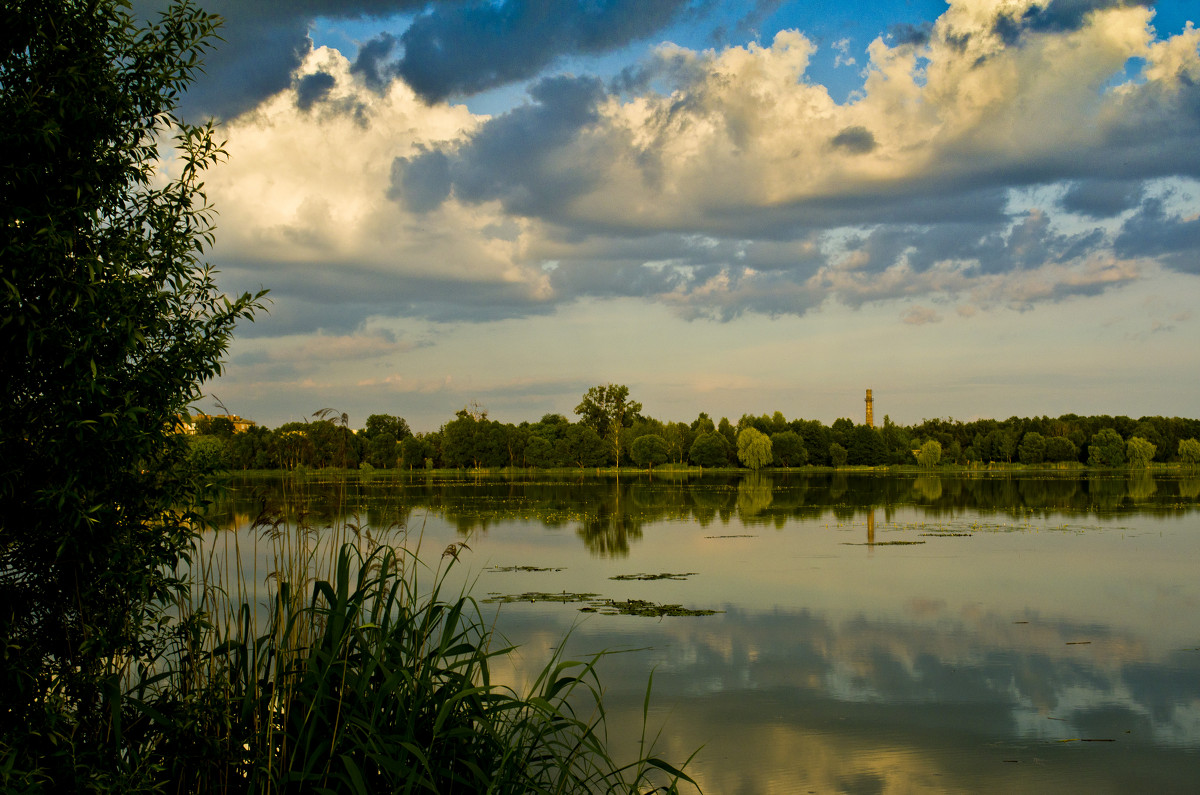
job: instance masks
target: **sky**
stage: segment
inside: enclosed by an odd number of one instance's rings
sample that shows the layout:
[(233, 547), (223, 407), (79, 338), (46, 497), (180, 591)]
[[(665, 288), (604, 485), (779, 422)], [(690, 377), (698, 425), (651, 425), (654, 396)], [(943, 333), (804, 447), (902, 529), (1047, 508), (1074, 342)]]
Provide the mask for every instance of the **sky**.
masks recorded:
[[(359, 428), (373, 412), (403, 416), (415, 431), (434, 431), (468, 405), (513, 423), (572, 411), (593, 384), (624, 383), (645, 414), (665, 421), (782, 412), (788, 418), (862, 420), (864, 390), (873, 389), (876, 421), (1084, 414), (1200, 416), (1200, 32), (1194, 4), (1170, 0), (1150, 5), (1124, 0), (872, 0), (860, 4), (777, 0), (450, 0), (434, 3), (405, 0), (209, 0), (204, 7), (225, 17), (221, 36), (180, 108), (191, 122), (215, 117), (229, 156), (204, 179), (218, 227), (208, 259), (228, 293), (269, 288), (268, 312), (239, 327), (222, 377), (207, 383), (203, 411), (220, 406), (272, 428), (332, 407)], [(159, 0), (134, 4), (148, 14)]]

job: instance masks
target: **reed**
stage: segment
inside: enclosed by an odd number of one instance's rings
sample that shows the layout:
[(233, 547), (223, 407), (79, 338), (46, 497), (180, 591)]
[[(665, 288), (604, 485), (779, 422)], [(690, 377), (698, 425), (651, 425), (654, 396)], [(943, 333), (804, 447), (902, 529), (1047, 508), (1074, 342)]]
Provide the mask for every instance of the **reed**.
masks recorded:
[(302, 792), (559, 793), (610, 792), (675, 792), (694, 783), (681, 766), (656, 757), (644, 728), (637, 758), (620, 763), (610, 755), (599, 667), (604, 652), (583, 660), (563, 659), (560, 645), (525, 693), (491, 681), (492, 663), (516, 651), (488, 627), (478, 604), (465, 589), (446, 593), (446, 577), (466, 545), (451, 544), (431, 567), (421, 560), (419, 532), (413, 539), (403, 527), (379, 533), (352, 520), (317, 529), (296, 502), (290, 508), (262, 513), (255, 523), (255, 543), (262, 543), (275, 564), (265, 602), (254, 594), (254, 573), (242, 571), (236, 532), (205, 536), (210, 545), (196, 556), (192, 598), (178, 606), (178, 626), (172, 645), (138, 672), (129, 694), (136, 718), (126, 727), (126, 743), (157, 787), (175, 792), (278, 793)]

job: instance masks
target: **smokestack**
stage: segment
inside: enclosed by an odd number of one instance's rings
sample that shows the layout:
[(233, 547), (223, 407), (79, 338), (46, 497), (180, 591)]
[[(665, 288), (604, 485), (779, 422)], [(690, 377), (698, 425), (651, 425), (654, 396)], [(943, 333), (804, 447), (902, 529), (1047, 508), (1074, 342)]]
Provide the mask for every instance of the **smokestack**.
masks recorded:
[(866, 406), (865, 422), (868, 427), (873, 428), (874, 426), (873, 411), (873, 403), (872, 390), (867, 388), (865, 400)]

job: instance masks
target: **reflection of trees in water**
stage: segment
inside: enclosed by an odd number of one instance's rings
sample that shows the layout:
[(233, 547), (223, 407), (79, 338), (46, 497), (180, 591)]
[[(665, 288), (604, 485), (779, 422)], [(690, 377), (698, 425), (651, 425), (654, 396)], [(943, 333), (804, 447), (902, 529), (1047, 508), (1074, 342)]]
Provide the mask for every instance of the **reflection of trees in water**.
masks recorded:
[(623, 510), (620, 498), (620, 489), (614, 488), (605, 499), (588, 507), (576, 532), (592, 555), (600, 557), (628, 557), (630, 540), (641, 540), (643, 521), (639, 515)]
[(868, 507), (881, 507), (890, 514), (897, 506), (919, 506), (928, 518), (953, 517), (968, 511), (1005, 513), (1013, 517), (1122, 510), (1165, 515), (1196, 508), (1200, 493), (1200, 476), (1190, 473), (1182, 478), (1143, 471), (1127, 478), (1124, 474), (1021, 475), (1016, 473), (950, 474), (801, 473), (794, 470), (786, 473), (705, 476), (687, 480), (643, 476), (617, 480), (603, 476), (483, 476), (375, 475), (366, 477), (321, 475), (234, 478), (234, 489), (215, 504), (211, 515), (226, 527), (238, 517), (256, 517), (265, 510), (316, 526), (330, 526), (352, 521), (379, 529), (401, 529), (422, 514), (441, 515), (464, 537), (507, 523), (536, 521), (548, 527), (579, 527), (579, 535), (596, 554), (626, 554), (646, 523), (670, 520), (694, 521), (703, 526), (719, 522), (772, 523), (781, 529), (794, 519), (817, 519), (832, 512), (839, 522), (851, 521)]
[(773, 483), (770, 477), (755, 472), (745, 477), (738, 485), (737, 504), (739, 518), (747, 524), (765, 521), (765, 517), (758, 517), (771, 505), (773, 498), (772, 488)]
[(941, 498), (943, 491), (942, 478), (937, 475), (922, 475), (915, 478), (913, 485), (913, 493), (920, 499), (927, 502), (934, 502)]
[(1136, 502), (1143, 502), (1149, 499), (1158, 490), (1154, 479), (1148, 471), (1142, 470), (1131, 474), (1127, 483), (1127, 490), (1130, 499)]
[(1200, 477), (1187, 477), (1180, 480), (1179, 487), (1180, 496), (1185, 499), (1190, 499), (1194, 500), (1200, 497)]
[(1092, 508), (1100, 510), (1111, 510), (1120, 506), (1126, 493), (1126, 485), (1124, 480), (1113, 476), (1097, 475), (1090, 475), (1087, 480), (1087, 489)]

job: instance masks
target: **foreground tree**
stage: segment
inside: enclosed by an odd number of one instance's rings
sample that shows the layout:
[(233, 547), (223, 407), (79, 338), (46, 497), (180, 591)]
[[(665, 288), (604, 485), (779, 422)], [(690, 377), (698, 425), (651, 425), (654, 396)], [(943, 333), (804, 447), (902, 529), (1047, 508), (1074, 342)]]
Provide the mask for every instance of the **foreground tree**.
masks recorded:
[[(7, 765), (34, 765), (53, 772), (55, 791), (84, 789), (76, 771), (101, 769), (114, 782), (136, 761), (120, 750), (122, 723), (132, 717), (121, 696), (120, 677), (155, 651), (161, 606), (182, 587), (175, 568), (192, 545), (195, 516), (188, 511), (200, 484), (187, 473), (187, 439), (172, 432), (206, 380), (218, 374), (236, 320), (253, 316), (259, 296), (224, 297), (200, 257), (212, 238), (211, 214), (201, 188), (201, 173), (222, 154), (211, 127), (188, 126), (174, 116), (175, 103), (196, 69), (216, 20), (187, 2), (176, 3), (152, 26), (140, 28), (117, 0), (82, 2), (19, 0), (5, 5), (0, 35), (0, 372), (0, 631), (4, 646), (0, 661), (0, 744), (12, 750)], [(160, 177), (158, 143), (175, 135), (174, 178)]]

